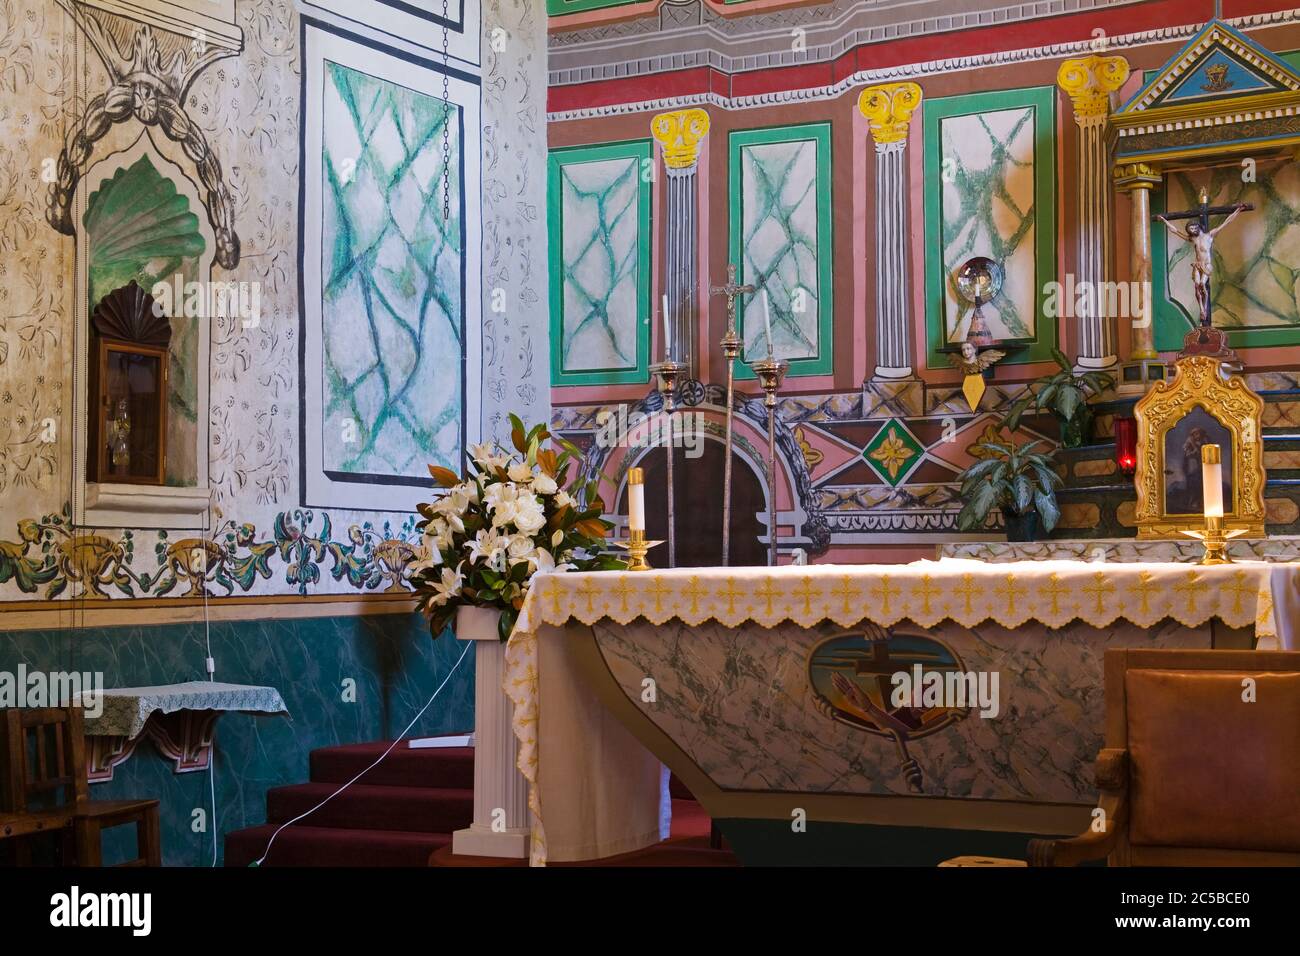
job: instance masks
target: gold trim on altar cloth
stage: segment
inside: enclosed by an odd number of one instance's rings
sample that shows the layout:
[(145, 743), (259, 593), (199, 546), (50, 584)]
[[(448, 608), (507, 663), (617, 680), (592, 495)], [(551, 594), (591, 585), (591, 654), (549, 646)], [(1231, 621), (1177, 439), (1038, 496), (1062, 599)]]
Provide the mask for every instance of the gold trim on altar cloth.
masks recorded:
[[(1238, 374), (1224, 378), (1218, 358), (1192, 355), (1177, 361), (1173, 381), (1157, 382), (1135, 407), (1138, 434), (1135, 477), (1137, 496), (1135, 515), (1139, 540), (1178, 537), (1184, 532), (1204, 528), (1204, 514), (1171, 501), (1177, 469), (1166, 458), (1168, 435), (1198, 410), (1206, 422), (1215, 422), (1230, 441), (1221, 443), (1221, 452), (1231, 490), (1224, 498), (1224, 528), (1228, 531), (1239, 529), (1247, 536), (1263, 537), (1265, 520), (1262, 433), (1263, 401)], [(1185, 474), (1187, 487), (1199, 488), (1199, 445), (1183, 457), (1198, 462), (1195, 475)], [(1184, 443), (1214, 438), (1208, 433), (1199, 437), (1188, 435)]]

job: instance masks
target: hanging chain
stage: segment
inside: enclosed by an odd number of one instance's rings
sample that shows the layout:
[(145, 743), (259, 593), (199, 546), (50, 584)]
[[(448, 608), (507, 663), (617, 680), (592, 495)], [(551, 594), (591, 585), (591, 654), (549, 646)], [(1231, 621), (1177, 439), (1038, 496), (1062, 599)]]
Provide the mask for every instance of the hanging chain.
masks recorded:
[(450, 124), (449, 81), (449, 37), (448, 0), (443, 0), (443, 51), (444, 55), (443, 98), (444, 107), (443, 120), (443, 217), (445, 222), (450, 220)]

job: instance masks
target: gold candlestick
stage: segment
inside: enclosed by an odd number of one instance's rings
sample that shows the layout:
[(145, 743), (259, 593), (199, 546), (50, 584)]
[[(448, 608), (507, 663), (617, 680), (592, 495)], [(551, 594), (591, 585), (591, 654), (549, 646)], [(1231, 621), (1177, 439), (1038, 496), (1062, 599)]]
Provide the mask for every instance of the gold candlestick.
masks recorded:
[(1204, 553), (1198, 564), (1203, 565), (1215, 565), (1235, 563), (1226, 550), (1227, 542), (1245, 533), (1245, 529), (1240, 528), (1224, 531), (1224, 516), (1205, 516), (1206, 527), (1202, 530), (1182, 530), (1184, 534), (1202, 541), (1204, 546)]
[(614, 541), (613, 546), (627, 550), (629, 555), (627, 571), (643, 571), (650, 570), (651, 566), (646, 559), (646, 554), (650, 548), (662, 543), (658, 541), (650, 541), (646, 539), (644, 527), (645, 522), (644, 503), (644, 470), (638, 467), (632, 467), (628, 472), (629, 538), (625, 541)]
[(629, 537), (626, 541), (621, 540), (613, 542), (613, 546), (626, 550), (628, 554), (628, 559), (627, 571), (646, 571), (654, 569), (647, 559), (648, 550), (663, 543), (663, 541), (647, 540), (643, 530), (637, 529), (629, 531)]
[(727, 301), (727, 330), (720, 343), (726, 364), (727, 377), (724, 466), (722, 566), (729, 566), (733, 432), (735, 379), (734, 374), (734, 365), (743, 345), (736, 328), (735, 302), (740, 295), (755, 292), (755, 286), (751, 284), (740, 284), (736, 283), (737, 271), (735, 264), (728, 264), (726, 285), (712, 288), (711, 295), (724, 295)]
[(765, 394), (764, 403), (767, 409), (768, 419), (768, 457), (769, 479), (768, 514), (769, 548), (769, 566), (777, 566), (777, 531), (775, 502), (777, 489), (775, 427), (776, 397), (789, 367), (788, 362), (773, 359), (769, 354), (768, 358), (749, 363)]
[(666, 447), (667, 465), (666, 471), (668, 531), (667, 535), (669, 568), (676, 567), (675, 535), (674, 466), (675, 449), (674, 432), (675, 390), (679, 378), (685, 370), (685, 364), (666, 359), (662, 362), (651, 366), (649, 370), (657, 376), (658, 388), (663, 399), (668, 431)]

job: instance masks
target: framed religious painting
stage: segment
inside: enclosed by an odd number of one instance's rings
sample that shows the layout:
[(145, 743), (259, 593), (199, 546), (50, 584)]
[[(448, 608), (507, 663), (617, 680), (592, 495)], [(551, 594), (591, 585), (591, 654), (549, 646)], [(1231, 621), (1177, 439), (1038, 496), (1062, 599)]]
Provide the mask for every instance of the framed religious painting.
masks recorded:
[(1136, 476), (1137, 502), (1135, 514), (1139, 539), (1167, 538), (1204, 527), (1201, 447), (1210, 443), (1220, 446), (1225, 530), (1239, 529), (1248, 536), (1263, 537), (1265, 518), (1263, 492), (1265, 482), (1261, 422), (1264, 401), (1237, 375), (1225, 376), (1217, 357), (1191, 355), (1177, 361), (1172, 381), (1158, 382), (1134, 407), (1137, 426)]

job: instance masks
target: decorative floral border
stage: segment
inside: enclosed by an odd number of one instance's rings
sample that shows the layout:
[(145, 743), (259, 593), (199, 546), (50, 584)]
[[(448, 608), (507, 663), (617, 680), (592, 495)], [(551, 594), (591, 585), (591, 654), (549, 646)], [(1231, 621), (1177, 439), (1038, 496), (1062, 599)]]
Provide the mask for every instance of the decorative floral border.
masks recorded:
[(73, 587), (71, 598), (93, 599), (159, 597), (225, 597), (252, 590), (258, 580), (272, 580), (283, 565), (283, 580), (301, 596), (322, 582), (324, 568), (336, 582), (345, 582), (356, 590), (407, 594), (409, 568), (421, 555), (413, 514), (397, 526), (388, 521), (377, 527), (370, 521), (349, 525), (341, 541), (334, 538), (334, 525), (329, 514), (301, 508), (276, 514), (270, 537), (260, 540), (255, 525), (228, 520), (208, 535), (171, 539), (166, 531), (158, 532), (154, 548), (155, 568), (139, 570), (135, 531), (123, 530), (116, 538), (101, 530), (74, 528), (69, 503), (59, 512), (17, 522), (18, 541), (0, 540), (0, 585), (13, 581), (21, 592), (54, 601)]

